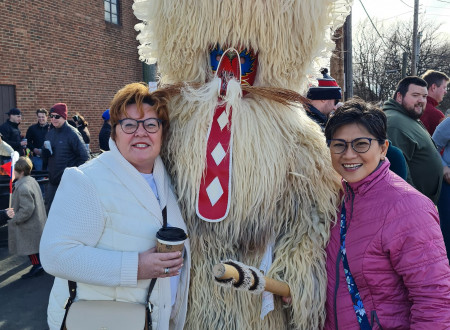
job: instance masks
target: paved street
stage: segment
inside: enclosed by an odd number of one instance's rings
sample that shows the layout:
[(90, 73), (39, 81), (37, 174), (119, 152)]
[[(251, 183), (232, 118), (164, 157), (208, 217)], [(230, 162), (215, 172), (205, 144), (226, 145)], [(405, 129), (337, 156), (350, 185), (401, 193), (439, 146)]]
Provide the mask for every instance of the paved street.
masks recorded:
[(7, 241), (7, 226), (0, 226), (0, 330), (44, 330), (48, 329), (46, 320), (48, 297), (53, 281), (53, 277), (45, 273), (41, 276), (29, 279), (20, 279), (21, 275), (25, 274), (31, 268), (31, 264), (27, 256), (12, 256), (8, 254)]

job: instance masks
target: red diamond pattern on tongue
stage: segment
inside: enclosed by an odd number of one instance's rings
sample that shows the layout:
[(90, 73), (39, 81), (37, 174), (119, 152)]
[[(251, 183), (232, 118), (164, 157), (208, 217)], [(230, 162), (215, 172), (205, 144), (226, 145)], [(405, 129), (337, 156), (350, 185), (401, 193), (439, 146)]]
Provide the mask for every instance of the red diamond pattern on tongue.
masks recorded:
[(213, 222), (218, 222), (223, 220), (228, 214), (230, 206), (232, 163), (232, 106), (226, 111), (226, 102), (220, 102), (220, 96), (226, 95), (229, 80), (234, 79), (240, 81), (241, 73), (239, 53), (235, 49), (229, 49), (223, 53), (216, 72), (216, 76), (222, 79), (219, 92), (219, 103), (215, 108), (207, 139), (206, 156), (206, 165), (200, 185), (199, 190), (196, 209), (198, 217), (206, 221)]
[[(199, 190), (199, 195), (197, 209), (197, 213), (199, 217), (206, 221), (220, 221), (224, 219), (228, 213), (229, 205), (231, 178), (231, 158), (232, 160), (231, 149), (232, 136), (231, 127), (231, 109), (226, 117), (225, 105), (221, 105), (216, 108), (209, 134), (207, 146), (206, 159), (206, 167)], [(227, 119), (227, 123), (222, 129), (218, 119), (221, 115)]]

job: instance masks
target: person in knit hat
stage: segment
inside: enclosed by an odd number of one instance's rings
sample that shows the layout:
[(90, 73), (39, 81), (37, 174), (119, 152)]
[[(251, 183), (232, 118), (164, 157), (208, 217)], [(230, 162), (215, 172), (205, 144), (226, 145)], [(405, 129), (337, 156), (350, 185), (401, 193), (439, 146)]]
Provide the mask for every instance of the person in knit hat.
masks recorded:
[(47, 213), (48, 213), (65, 168), (70, 167), (78, 166), (86, 162), (90, 158), (81, 135), (77, 129), (67, 123), (68, 109), (66, 104), (62, 103), (56, 103), (50, 110), (50, 114), (51, 124), (55, 127), (46, 134), (42, 156), (48, 162), (49, 182), (47, 186), (45, 197), (45, 204)]
[(307, 115), (321, 127), (323, 132), (328, 119), (328, 116), (331, 112), (336, 110), (338, 102), (342, 97), (342, 92), (336, 81), (328, 73), (328, 69), (324, 68), (320, 71), (324, 77), (318, 79), (318, 86), (309, 88), (307, 95), (309, 102), (308, 104)]
[(53, 106), (52, 107), (50, 111), (50, 117), (52, 113), (56, 114), (60, 116), (65, 120), (67, 120), (68, 111), (67, 106), (65, 103), (58, 103)]

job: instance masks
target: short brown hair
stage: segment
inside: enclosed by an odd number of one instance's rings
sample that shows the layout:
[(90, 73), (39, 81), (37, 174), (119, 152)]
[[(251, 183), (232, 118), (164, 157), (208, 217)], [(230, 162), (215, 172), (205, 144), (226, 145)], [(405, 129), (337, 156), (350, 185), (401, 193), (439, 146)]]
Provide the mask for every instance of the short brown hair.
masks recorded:
[(381, 143), (380, 141), (385, 141), (387, 138), (387, 118), (383, 111), (374, 105), (363, 100), (357, 97), (345, 101), (342, 106), (337, 109), (328, 121), (325, 130), (325, 134), (327, 141), (331, 140), (338, 129), (343, 126), (355, 123), (362, 126)]
[(148, 85), (142, 82), (137, 83), (132, 83), (125, 86), (116, 93), (110, 105), (110, 119), (112, 128), (111, 133), (111, 137), (114, 141), (116, 136), (115, 128), (122, 116), (127, 116), (126, 107), (135, 103), (141, 117), (144, 113), (142, 105), (145, 104), (152, 106), (158, 117), (163, 121), (162, 125), (163, 133), (162, 131), (163, 141), (164, 141), (170, 126), (169, 121), (168, 104), (169, 96), (165, 91), (157, 90), (151, 93), (149, 91)]
[(42, 113), (46, 115), (47, 117), (48, 115), (48, 111), (46, 109), (42, 108), (41, 109), (37, 109), (36, 111), (36, 115), (39, 115), (37, 114)]
[(33, 167), (32, 161), (27, 157), (22, 156), (21, 155), (15, 164), (14, 169), (16, 171), (19, 173), (24, 173), (25, 176), (29, 176)]
[(438, 87), (440, 87), (444, 80), (445, 81), (449, 81), (450, 78), (445, 74), (445, 73), (433, 70), (427, 70), (422, 76), (421, 78), (425, 80), (427, 83), (429, 89), (434, 84)]
[(398, 83), (396, 90), (393, 95), (392, 99), (396, 100), (398, 92), (404, 98), (407, 93), (410, 85), (416, 85), (422, 87), (428, 88), (428, 86), (429, 86), (425, 80), (419, 77), (415, 76), (408, 76), (404, 78)]

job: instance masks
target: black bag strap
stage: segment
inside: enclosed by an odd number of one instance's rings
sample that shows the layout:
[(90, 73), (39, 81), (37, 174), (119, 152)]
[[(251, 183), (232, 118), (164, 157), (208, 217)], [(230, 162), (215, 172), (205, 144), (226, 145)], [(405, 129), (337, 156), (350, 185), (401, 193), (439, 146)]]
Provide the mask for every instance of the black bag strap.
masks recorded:
[(65, 330), (66, 328), (65, 326), (66, 320), (70, 306), (71, 306), (76, 296), (76, 290), (77, 286), (76, 282), (70, 281), (69, 279), (68, 283), (69, 289), (69, 297), (66, 302), (64, 307), (65, 311), (64, 317), (62, 322), (60, 330)]
[(151, 281), (148, 292), (146, 301), (147, 301), (146, 305), (147, 321), (148, 326), (148, 330), (152, 330), (152, 321), (151, 314), (153, 310), (153, 305), (150, 301), (150, 296), (153, 289), (155, 285), (157, 279), (155, 278), (154, 277)]
[(166, 228), (167, 228), (167, 208), (166, 205), (162, 211), (163, 223), (163, 227)]

